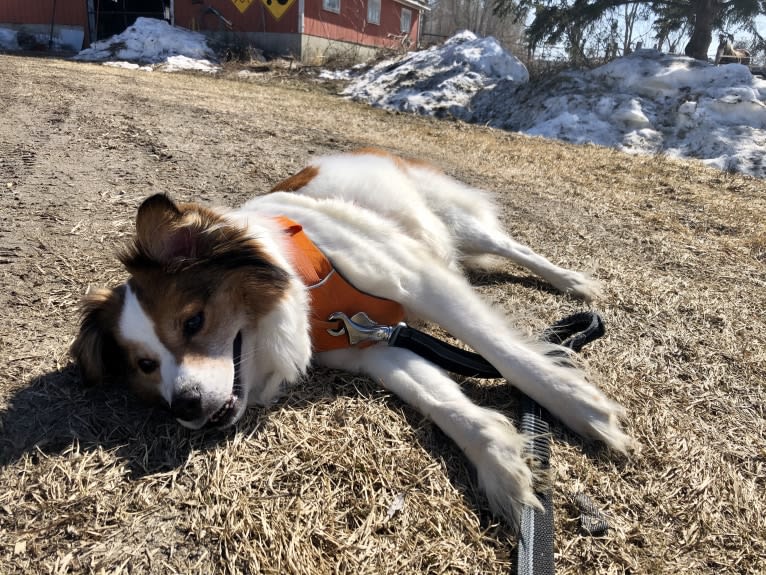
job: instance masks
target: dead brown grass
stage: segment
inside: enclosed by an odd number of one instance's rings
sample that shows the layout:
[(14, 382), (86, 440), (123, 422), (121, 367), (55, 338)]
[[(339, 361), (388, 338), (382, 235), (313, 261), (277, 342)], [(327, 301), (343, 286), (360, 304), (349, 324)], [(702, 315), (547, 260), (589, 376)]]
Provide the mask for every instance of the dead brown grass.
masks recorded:
[[(766, 487), (766, 321), (766, 261), (764, 257), (765, 183), (659, 157), (632, 157), (596, 147), (577, 147), (453, 123), (389, 114), (342, 101), (310, 86), (277, 76), (250, 83), (199, 77), (145, 74), (92, 66), (0, 56), (0, 83), (6, 87), (0, 129), (0, 325), (0, 573), (508, 573), (515, 537), (488, 514), (467, 462), (432, 424), (366, 379), (319, 370), (273, 410), (252, 410), (235, 432), (191, 434), (115, 390), (83, 390), (64, 353), (75, 331), (76, 300), (88, 284), (112, 284), (124, 277), (111, 253), (129, 231), (136, 204), (149, 192), (166, 189), (179, 198), (234, 205), (299, 169), (311, 154), (372, 144), (433, 161), (455, 175), (498, 193), (509, 228), (519, 238), (563, 265), (593, 270), (607, 288), (597, 306), (606, 319), (609, 335), (586, 351), (589, 370), (605, 390), (628, 408), (627, 426), (644, 447), (632, 460), (623, 459), (556, 428), (553, 449), (557, 530), (557, 564), (560, 573), (766, 573), (766, 525), (763, 494)], [(507, 265), (500, 274), (477, 275), (477, 288), (531, 332), (580, 307), (519, 270)], [(571, 499), (581, 489), (611, 518), (610, 534), (596, 540), (580, 533)], [(506, 384), (466, 381), (467, 392), (479, 402), (515, 414), (515, 396)]]

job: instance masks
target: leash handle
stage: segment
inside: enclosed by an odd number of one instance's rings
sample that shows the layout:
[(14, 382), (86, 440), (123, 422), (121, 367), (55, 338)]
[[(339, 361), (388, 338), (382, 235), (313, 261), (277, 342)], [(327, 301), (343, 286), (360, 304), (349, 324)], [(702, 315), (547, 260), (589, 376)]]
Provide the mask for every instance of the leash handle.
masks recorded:
[(601, 337), (605, 334), (604, 322), (598, 313), (591, 311), (583, 311), (571, 315), (559, 320), (544, 330), (540, 338), (547, 342), (557, 344), (567, 347), (579, 353), (585, 345)]
[[(527, 506), (522, 507), (517, 553), (516, 570), (517, 575), (551, 575), (555, 574), (554, 551), (554, 541), (555, 537), (553, 500), (551, 487), (548, 483), (544, 488), (536, 490), (535, 494), (544, 509), (540, 510)], [(545, 418), (545, 410), (527, 396), (523, 396), (521, 407), (522, 411), (520, 427), (520, 431), (529, 438), (524, 453), (537, 461), (537, 465), (542, 473), (547, 473), (550, 468), (550, 428)]]
[[(555, 537), (552, 487), (548, 485), (535, 491), (543, 509), (539, 510), (526, 506), (522, 509), (519, 542), (517, 553), (516, 571), (517, 575), (555, 575), (554, 542)], [(559, 320), (544, 331), (541, 337), (544, 341), (561, 345), (578, 352), (588, 343), (603, 336), (606, 330), (602, 318), (595, 312), (586, 311), (574, 314)], [(547, 412), (529, 397), (524, 396), (521, 407), (522, 411), (520, 431), (529, 437), (524, 453), (535, 460), (544, 474), (550, 469), (550, 427), (546, 420)]]

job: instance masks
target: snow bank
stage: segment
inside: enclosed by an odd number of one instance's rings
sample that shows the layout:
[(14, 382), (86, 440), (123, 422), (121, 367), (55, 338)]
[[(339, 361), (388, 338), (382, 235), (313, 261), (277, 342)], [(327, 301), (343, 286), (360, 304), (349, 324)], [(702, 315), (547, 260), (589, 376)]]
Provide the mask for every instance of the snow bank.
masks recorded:
[(17, 42), (17, 31), (12, 29), (4, 28), (0, 28), (0, 50), (16, 51), (21, 49)]
[(362, 75), (351, 73), (352, 80), (345, 92), (349, 97), (387, 108), (438, 116), (451, 115), (467, 121), (575, 143), (592, 143), (616, 148), (631, 153), (666, 153), (675, 157), (696, 158), (716, 167), (766, 178), (766, 82), (753, 77), (746, 66), (736, 64), (719, 66), (685, 57), (668, 55), (652, 50), (641, 50), (590, 71), (568, 71), (530, 84), (524, 66), (490, 38), (480, 39), (469, 33), (461, 33), (439, 46), (411, 54), (400, 60), (383, 62)]
[[(766, 149), (766, 82), (753, 77), (746, 66), (738, 65), (717, 66), (685, 57), (668, 55), (652, 50), (641, 50), (591, 71), (565, 73), (524, 90), (507, 90), (483, 95), (484, 107), (477, 103), (478, 114), (474, 121), (483, 121), (498, 127), (577, 143), (590, 142), (634, 153), (666, 153), (675, 157), (696, 158), (717, 168), (741, 172), (759, 177), (766, 177), (766, 164), (763, 160)], [(513, 97), (512, 109), (498, 110), (491, 100)]]
[(219, 68), (214, 63), (216, 59), (203, 34), (172, 26), (163, 20), (144, 18), (138, 18), (134, 24), (121, 33), (105, 40), (96, 42), (78, 54), (75, 59), (85, 61), (107, 62), (113, 65), (117, 64), (127, 68), (134, 68), (126, 63), (155, 65), (150, 68), (144, 66), (135, 68), (144, 70), (158, 68), (164, 71), (195, 70), (209, 72), (215, 72)]
[(464, 31), (452, 37), (442, 45), (421, 51), (409, 53), (400, 59), (383, 61), (353, 81), (343, 93), (354, 99), (366, 101), (374, 105), (411, 112), (440, 116), (448, 114), (465, 119), (470, 114), (467, 108), (472, 97), (481, 90), (487, 89), (500, 80), (523, 82), (528, 81), (528, 73), (524, 65), (506, 50), (493, 38), (479, 38), (471, 32)]

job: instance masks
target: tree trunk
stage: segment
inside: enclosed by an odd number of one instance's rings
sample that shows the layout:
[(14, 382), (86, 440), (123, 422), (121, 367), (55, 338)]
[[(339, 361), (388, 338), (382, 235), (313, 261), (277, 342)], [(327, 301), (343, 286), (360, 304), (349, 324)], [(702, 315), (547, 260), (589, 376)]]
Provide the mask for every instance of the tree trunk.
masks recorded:
[(632, 40), (634, 27), (638, 18), (639, 4), (634, 4), (632, 5), (625, 5), (624, 8), (623, 18), (624, 24), (623, 42), (622, 51), (623, 55), (629, 54), (632, 50)]
[(701, 60), (707, 60), (707, 54), (709, 47), (712, 42), (712, 33), (714, 22), (720, 8), (719, 0), (695, 0), (691, 3), (694, 14), (693, 31), (690, 39), (685, 48), (685, 55)]

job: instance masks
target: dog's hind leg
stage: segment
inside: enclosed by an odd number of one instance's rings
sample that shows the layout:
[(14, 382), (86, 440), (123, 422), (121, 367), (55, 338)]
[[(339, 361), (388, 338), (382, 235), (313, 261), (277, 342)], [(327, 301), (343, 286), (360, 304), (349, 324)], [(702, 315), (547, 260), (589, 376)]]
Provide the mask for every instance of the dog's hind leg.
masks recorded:
[(487, 254), (504, 257), (533, 272), (561, 291), (589, 300), (599, 296), (599, 283), (584, 274), (557, 266), (528, 247), (516, 241), (503, 231), (497, 216), (497, 208), (487, 193), (431, 169), (411, 168), (409, 174), (419, 192), (450, 231), (456, 247), (461, 254), (469, 258), (466, 263), (470, 264), (470, 258)]
[(440, 369), (409, 350), (377, 345), (363, 350), (343, 350), (322, 354), (317, 358), (323, 364), (345, 370), (361, 372), (371, 377), (429, 418), (460, 447), (476, 468), (479, 482), (485, 493), (493, 511), (505, 517), (513, 526), (517, 526), (522, 505), (540, 506), (532, 491), (532, 472), (523, 460), (524, 437), (519, 434), (508, 419), (496, 411), (478, 406), (463, 394), (458, 385)]
[(560, 291), (579, 297), (587, 301), (594, 299), (600, 294), (600, 286), (598, 281), (583, 273), (559, 267), (527, 246), (516, 241), (498, 227), (483, 225), (477, 221), (467, 223), (461, 229), (461, 233), (457, 240), (458, 248), (465, 256), (478, 256), (488, 254), (504, 257), (523, 267), (528, 269), (548, 282)]

